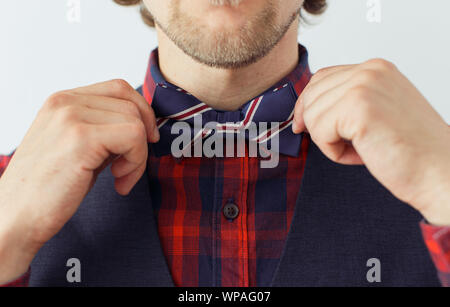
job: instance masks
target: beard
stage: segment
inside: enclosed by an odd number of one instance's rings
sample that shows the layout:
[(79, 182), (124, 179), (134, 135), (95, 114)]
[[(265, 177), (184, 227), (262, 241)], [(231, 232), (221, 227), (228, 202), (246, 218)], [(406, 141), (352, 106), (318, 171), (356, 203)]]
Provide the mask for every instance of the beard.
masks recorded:
[[(206, 27), (201, 27), (201, 22), (184, 14), (181, 11), (177, 1), (172, 2), (170, 10), (170, 18), (167, 26), (160, 23), (155, 18), (155, 22), (158, 26), (178, 48), (198, 62), (211, 67), (226, 69), (235, 69), (248, 66), (256, 62), (267, 55), (280, 41), (289, 29), (292, 24), (299, 16), (300, 8), (283, 24), (277, 24), (277, 10), (274, 0), (269, 0), (266, 7), (258, 14), (249, 19), (240, 29), (234, 30), (212, 31)], [(209, 0), (212, 5), (227, 5), (236, 6), (243, 0)]]

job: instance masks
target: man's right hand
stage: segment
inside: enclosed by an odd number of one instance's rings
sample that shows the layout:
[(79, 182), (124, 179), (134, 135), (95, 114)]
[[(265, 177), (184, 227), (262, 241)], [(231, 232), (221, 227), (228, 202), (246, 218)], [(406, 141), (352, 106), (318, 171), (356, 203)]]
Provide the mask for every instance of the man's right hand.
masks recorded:
[(145, 99), (126, 82), (121, 80), (115, 80), (57, 93), (47, 100), (17, 150), (0, 180), (0, 285), (16, 278), (27, 271), (32, 260), (40, 248), (57, 233), (74, 214), (86, 195), (93, 186), (98, 174), (111, 163), (111, 171), (115, 178), (115, 190), (122, 195), (127, 195), (145, 172), (148, 153), (148, 142), (158, 142), (159, 136), (153, 111)]

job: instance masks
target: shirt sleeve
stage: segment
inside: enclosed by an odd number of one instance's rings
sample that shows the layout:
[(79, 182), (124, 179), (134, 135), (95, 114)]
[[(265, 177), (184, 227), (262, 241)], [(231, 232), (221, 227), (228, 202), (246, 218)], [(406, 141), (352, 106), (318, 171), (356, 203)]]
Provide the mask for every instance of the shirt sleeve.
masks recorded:
[[(27, 287), (29, 282), (30, 274), (30, 270), (27, 270), (29, 271), (17, 279), (13, 281), (3, 285), (0, 285), (0, 287)], [(0, 178), (2, 174), (3, 174), (7, 167), (14, 153), (14, 151), (12, 154), (8, 155), (0, 155)]]
[(12, 157), (14, 153), (13, 153), (9, 155), (0, 155), (0, 178), (4, 171), (5, 171), (7, 166), (12, 158)]
[(28, 271), (17, 279), (8, 283), (1, 285), (0, 284), (0, 288), (5, 287), (28, 287), (31, 272), (30, 268)]
[(438, 274), (442, 284), (445, 287), (450, 287), (450, 226), (444, 227), (437, 227), (429, 224), (425, 222), (422, 222), (421, 225), (423, 236), (427, 247), (430, 253), (432, 259), (438, 271)]

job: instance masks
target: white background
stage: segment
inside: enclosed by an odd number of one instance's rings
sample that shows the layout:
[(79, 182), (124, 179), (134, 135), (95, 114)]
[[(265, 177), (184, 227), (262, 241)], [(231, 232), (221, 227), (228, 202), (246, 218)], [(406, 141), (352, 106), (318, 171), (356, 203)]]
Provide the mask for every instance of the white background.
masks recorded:
[[(81, 0), (81, 23), (70, 23), (67, 18), (68, 0), (2, 0), (0, 8), (0, 153), (8, 153), (18, 146), (46, 97), (56, 91), (115, 78), (124, 78), (135, 86), (141, 85), (144, 76), (149, 53), (156, 45), (155, 33), (141, 22), (136, 8), (119, 7), (110, 0)], [(367, 18), (367, 0), (329, 0), (330, 6), (325, 15), (313, 21), (314, 25), (302, 27), (299, 41), (308, 47), (313, 71), (325, 66), (348, 63), (357, 63), (373, 57), (383, 57), (395, 63), (422, 92), (445, 119), (450, 124), (450, 58), (450, 0), (382, 0), (381, 23), (368, 23)]]

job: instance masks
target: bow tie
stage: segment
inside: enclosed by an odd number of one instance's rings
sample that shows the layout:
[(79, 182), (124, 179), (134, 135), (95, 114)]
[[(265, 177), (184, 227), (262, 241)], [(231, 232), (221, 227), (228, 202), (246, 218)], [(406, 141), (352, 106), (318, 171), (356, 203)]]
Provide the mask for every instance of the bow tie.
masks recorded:
[[(279, 86), (273, 87), (260, 96), (245, 104), (238, 111), (216, 111), (184, 90), (169, 83), (163, 83), (157, 84), (153, 98), (152, 105), (156, 115), (161, 138), (159, 142), (153, 145), (153, 149), (156, 156), (170, 155), (172, 143), (180, 134), (173, 134), (172, 129), (176, 123), (187, 123), (192, 129), (190, 137), (191, 145), (199, 141), (204, 141), (216, 133), (230, 135), (242, 133), (254, 123), (258, 128), (256, 136), (245, 133), (246, 139), (259, 144), (268, 144), (274, 137), (278, 137), (279, 142), (277, 148), (270, 148), (271, 151), (275, 150), (282, 154), (293, 156), (298, 156), (300, 149), (302, 135), (295, 135), (290, 128), (292, 124), (295, 104), (297, 99), (297, 95), (291, 82)], [(196, 133), (194, 126), (199, 128)], [(213, 122), (214, 130), (210, 127)], [(198, 124), (200, 119), (200, 127)]]

